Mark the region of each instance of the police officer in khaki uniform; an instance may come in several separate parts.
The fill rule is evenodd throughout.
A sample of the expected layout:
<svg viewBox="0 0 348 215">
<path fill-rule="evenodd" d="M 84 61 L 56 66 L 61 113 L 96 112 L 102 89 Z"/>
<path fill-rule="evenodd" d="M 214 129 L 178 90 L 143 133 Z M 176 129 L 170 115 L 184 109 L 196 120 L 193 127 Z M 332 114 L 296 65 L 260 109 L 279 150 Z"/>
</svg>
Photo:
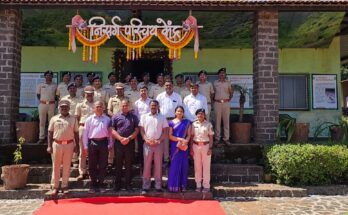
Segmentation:
<svg viewBox="0 0 348 215">
<path fill-rule="evenodd" d="M 151 88 L 149 91 L 149 97 L 155 99 L 156 99 L 159 94 L 165 91 L 164 81 L 164 77 L 163 73 L 159 73 L 157 76 L 156 81 L 157 79 L 157 84 L 152 87 Z"/>
<path fill-rule="evenodd" d="M 182 74 L 178 74 L 175 76 L 176 84 L 174 87 L 174 91 L 180 95 L 182 90 L 183 90 L 185 86 L 184 87 L 183 82 L 184 76 Z"/>
<path fill-rule="evenodd" d="M 111 97 L 115 95 L 116 94 L 115 90 L 115 86 L 114 86 L 116 82 L 116 74 L 113 72 L 112 72 L 108 74 L 108 77 L 109 83 L 103 85 L 103 89 L 109 94 L 109 97 Z"/>
<path fill-rule="evenodd" d="M 180 94 L 183 100 L 186 96 L 187 96 L 191 94 L 190 87 L 191 89 L 192 80 L 193 79 L 189 76 L 185 78 L 185 84 L 182 89 Z"/>
<path fill-rule="evenodd" d="M 68 89 L 69 95 L 64 96 L 62 99 L 68 100 L 70 103 L 70 109 L 69 113 L 71 116 L 75 116 L 75 113 L 77 104 L 82 102 L 83 101 L 83 97 L 77 95 L 77 88 L 75 83 L 73 82 L 68 85 Z M 78 158 L 76 153 L 74 153 L 73 157 L 73 161 L 74 165 L 77 165 L 78 161 Z"/>
<path fill-rule="evenodd" d="M 37 92 L 37 97 L 40 102 L 39 106 L 38 107 L 40 123 L 40 127 L 39 138 L 38 144 L 42 144 L 45 143 L 45 130 L 46 120 L 47 118 L 49 122 L 52 117 L 53 117 L 55 108 L 55 98 L 57 86 L 54 82 L 52 84 L 53 72 L 49 70 L 44 73 L 45 81 L 45 83 L 40 83 L 37 87 L 36 94 Z"/>
<path fill-rule="evenodd" d="M 71 73 L 69 72 L 63 72 L 62 77 L 63 75 L 63 82 L 60 83 L 57 88 L 56 95 L 57 96 L 59 100 L 63 98 L 65 96 L 69 94 L 68 90 L 67 89 L 69 83 L 71 79 Z"/>
<path fill-rule="evenodd" d="M 86 159 L 87 155 L 85 150 L 83 148 L 82 138 L 84 129 L 84 124 L 87 118 L 94 113 L 94 98 L 93 100 L 94 94 L 94 88 L 91 86 L 86 86 L 85 89 L 85 100 L 82 102 L 77 104 L 75 114 L 79 122 L 79 144 L 80 148 L 79 161 L 79 174 L 80 174 L 77 178 L 77 180 L 81 180 L 87 178 L 87 174 Z"/>
<path fill-rule="evenodd" d="M 129 109 L 130 111 L 134 109 L 135 102 L 139 99 L 140 99 L 140 93 L 137 87 L 138 86 L 138 82 L 136 77 L 134 75 L 130 80 L 130 90 L 128 90 L 125 92 L 125 96 L 129 98 L 130 103 L 129 104 Z"/>
<path fill-rule="evenodd" d="M 197 82 L 199 86 L 199 93 L 200 93 L 206 97 L 208 105 L 208 111 L 206 115 L 207 121 L 210 121 L 210 117 L 211 109 L 212 98 L 214 97 L 214 89 L 212 83 L 208 82 L 207 79 L 207 73 L 205 70 L 201 70 L 198 74 L 199 80 L 199 82 Z"/>
<path fill-rule="evenodd" d="M 83 76 L 79 74 L 75 76 L 74 79 L 75 84 L 77 89 L 76 95 L 79 97 L 85 98 L 84 97 L 84 91 L 83 80 Z"/>
<path fill-rule="evenodd" d="M 218 80 L 214 81 L 214 85 L 213 83 L 215 94 L 214 99 L 215 125 L 215 139 L 216 141 L 220 141 L 221 133 L 221 120 L 223 123 L 224 132 L 223 141 L 225 144 L 229 144 L 229 133 L 230 105 L 230 100 L 232 99 L 233 93 L 233 89 L 229 80 L 226 80 L 226 68 L 222 68 L 218 70 Z"/>
<path fill-rule="evenodd" d="M 108 103 L 109 99 L 109 95 L 102 87 L 102 82 L 100 77 L 98 76 L 97 76 L 93 78 L 94 96 L 94 101 L 100 101 L 104 103 L 104 108 Z"/>
<path fill-rule="evenodd" d="M 116 95 L 113 96 L 109 99 L 107 109 L 108 115 L 111 117 L 117 113 L 121 111 L 121 100 L 125 98 L 129 100 L 129 98 L 125 96 L 124 89 L 125 87 L 123 83 L 118 82 L 118 83 L 115 84 Z"/>
<path fill-rule="evenodd" d="M 140 82 L 138 85 L 138 89 L 143 88 L 141 87 L 146 86 L 148 90 L 148 92 L 151 88 L 151 87 L 155 85 L 154 83 L 150 82 L 150 74 L 147 72 L 146 71 L 143 75 L 143 82 Z"/>
<path fill-rule="evenodd" d="M 72 116 L 76 115 L 75 114 L 77 104 L 82 102 L 83 101 L 83 97 L 77 96 L 77 88 L 75 83 L 70 83 L 67 88 L 69 95 L 64 96 L 62 99 L 68 100 L 70 103 L 70 109 L 69 114 Z"/>
<path fill-rule="evenodd" d="M 124 98 L 125 99 L 129 100 L 129 98 L 125 96 L 124 89 L 125 87 L 123 83 L 118 82 L 118 83 L 115 84 L 116 93 L 117 94 L 110 98 L 108 103 L 107 110 L 109 116 L 112 117 L 116 114 L 121 111 L 121 102 Z M 109 151 L 108 158 L 108 168 L 109 170 L 112 166 L 114 162 L 114 148 L 113 148 Z"/>
<path fill-rule="evenodd" d="M 95 73 L 93 72 L 88 72 L 86 76 L 87 76 L 88 81 L 88 85 L 93 86 L 93 80 L 95 76 Z"/>
<path fill-rule="evenodd" d="M 53 186 L 52 194 L 55 195 L 58 193 L 60 177 L 60 171 L 61 165 L 63 170 L 62 179 L 62 184 L 61 186 L 63 194 L 68 194 L 68 181 L 70 174 L 70 168 L 73 154 L 74 150 L 76 153 L 78 148 L 74 143 L 78 143 L 78 123 L 75 117 L 69 114 L 70 104 L 69 100 L 62 99 L 59 103 L 59 114 L 54 116 L 50 121 L 48 129 L 48 143 L 47 152 L 52 154 L 52 180 L 51 182 Z"/>
</svg>

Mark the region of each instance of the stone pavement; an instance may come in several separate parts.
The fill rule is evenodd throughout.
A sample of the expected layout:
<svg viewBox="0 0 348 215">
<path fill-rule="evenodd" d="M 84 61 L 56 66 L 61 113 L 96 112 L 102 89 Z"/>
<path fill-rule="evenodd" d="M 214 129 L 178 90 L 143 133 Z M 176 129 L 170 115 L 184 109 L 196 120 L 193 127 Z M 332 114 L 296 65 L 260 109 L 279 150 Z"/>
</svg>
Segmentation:
<svg viewBox="0 0 348 215">
<path fill-rule="evenodd" d="M 319 215 L 348 215 L 348 196 L 312 196 L 308 197 L 294 198 L 289 197 L 271 198 L 264 197 L 256 198 L 230 198 L 220 199 L 220 203 L 223 207 L 227 215 L 304 215 L 308 214 Z"/>
<path fill-rule="evenodd" d="M 264 197 L 256 198 L 230 198 L 218 199 L 221 205 L 224 209 L 227 215 L 280 215 L 284 214 L 289 215 L 321 214 L 326 215 L 348 215 L 348 196 L 309 196 L 311 197 L 291 198 L 287 197 L 275 198 L 268 198 Z M 0 215 L 30 215 L 43 204 L 43 199 L 27 199 L 25 200 L 0 200 Z"/>
</svg>

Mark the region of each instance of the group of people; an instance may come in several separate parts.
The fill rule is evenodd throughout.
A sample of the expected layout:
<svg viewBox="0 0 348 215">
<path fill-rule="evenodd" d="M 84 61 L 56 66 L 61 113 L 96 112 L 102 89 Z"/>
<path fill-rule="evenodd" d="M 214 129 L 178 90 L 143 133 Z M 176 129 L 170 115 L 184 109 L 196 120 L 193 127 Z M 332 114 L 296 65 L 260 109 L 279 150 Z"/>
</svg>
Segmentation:
<svg viewBox="0 0 348 215">
<path fill-rule="evenodd" d="M 37 87 L 37 96 L 40 102 L 39 106 L 40 126 L 40 138 L 39 143 L 45 143 L 45 125 L 47 117 L 49 121 L 47 141 L 48 145 L 47 151 L 52 154 L 52 194 L 57 195 L 60 186 L 63 193 L 69 193 L 68 184 L 71 162 L 79 155 L 79 175 L 76 180 L 82 180 L 88 178 L 86 161 L 88 156 L 88 172 L 91 180 L 90 193 L 106 191 L 104 182 L 108 166 L 115 166 L 115 178 L 114 191 L 120 190 L 122 185 L 122 170 L 124 166 L 125 190 L 132 190 L 131 183 L 132 177 L 131 170 L 136 151 L 143 166 L 143 178 L 142 193 L 146 193 L 150 190 L 152 165 L 154 169 L 155 188 L 158 192 L 162 192 L 162 166 L 168 167 L 168 192 L 183 192 L 187 189 L 188 173 L 188 158 L 190 154 L 194 161 L 196 192 L 208 192 L 210 188 L 210 166 L 214 135 L 216 140 L 220 140 L 222 120 L 224 128 L 223 142 L 228 144 L 229 134 L 229 123 L 230 101 L 233 95 L 233 89 L 230 83 L 226 78 L 226 68 L 221 68 L 218 72 L 219 79 L 212 84 L 207 81 L 207 72 L 199 71 L 199 82 L 193 83 L 191 78 L 185 78 L 180 74 L 175 76 L 176 85 L 174 86 L 171 78 L 161 74 L 157 74 L 157 84 L 152 84 L 148 73 L 143 74 L 143 82 L 138 83 L 137 77 L 128 76 L 125 83 L 118 82 L 115 73 L 108 74 L 109 83 L 103 86 L 100 77 L 88 72 L 89 85 L 82 87 L 83 77 L 77 74 L 70 84 L 71 73 L 63 73 L 63 82 L 58 85 L 52 83 L 53 72 L 49 71 L 44 73 L 45 81 Z M 215 114 L 215 133 L 209 119 L 212 107 L 212 101 Z M 55 103 L 58 99 L 58 114 L 54 116 Z M 62 183 L 59 187 L 61 165 L 63 167 L 62 176 Z"/>
</svg>

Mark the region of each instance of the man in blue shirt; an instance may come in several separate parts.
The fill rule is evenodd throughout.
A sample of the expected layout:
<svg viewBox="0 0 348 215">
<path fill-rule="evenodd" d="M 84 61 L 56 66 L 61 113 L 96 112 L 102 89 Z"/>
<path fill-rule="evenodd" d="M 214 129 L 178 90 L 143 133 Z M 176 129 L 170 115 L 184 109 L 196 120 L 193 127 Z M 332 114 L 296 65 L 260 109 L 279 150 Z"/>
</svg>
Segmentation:
<svg viewBox="0 0 348 215">
<path fill-rule="evenodd" d="M 135 139 L 139 131 L 138 125 L 139 121 L 136 115 L 129 111 L 129 100 L 123 99 L 121 102 L 121 112 L 119 112 L 112 117 L 112 136 L 114 137 L 115 141 L 116 173 L 114 191 L 120 190 L 121 186 L 121 181 L 122 167 L 124 162 L 125 170 L 125 189 L 129 191 L 132 189 L 130 185 L 131 183 L 131 171 L 134 154 L 135 148 Z"/>
</svg>

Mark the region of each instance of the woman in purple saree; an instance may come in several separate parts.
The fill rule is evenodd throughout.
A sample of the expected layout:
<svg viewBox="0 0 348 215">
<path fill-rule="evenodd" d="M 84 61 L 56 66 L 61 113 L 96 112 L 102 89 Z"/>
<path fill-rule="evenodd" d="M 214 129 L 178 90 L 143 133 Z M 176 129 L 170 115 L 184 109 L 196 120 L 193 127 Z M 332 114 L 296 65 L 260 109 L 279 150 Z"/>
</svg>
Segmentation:
<svg viewBox="0 0 348 215">
<path fill-rule="evenodd" d="M 182 106 L 178 106 L 175 111 L 176 118 L 169 122 L 169 129 L 170 149 L 170 153 L 171 163 L 169 168 L 168 179 L 168 191 L 171 192 L 181 192 L 179 191 L 185 192 L 186 190 L 188 178 L 188 157 L 189 153 L 187 149 L 188 145 L 191 135 L 191 123 L 188 119 L 183 119 L 184 115 L 184 109 Z"/>
</svg>

